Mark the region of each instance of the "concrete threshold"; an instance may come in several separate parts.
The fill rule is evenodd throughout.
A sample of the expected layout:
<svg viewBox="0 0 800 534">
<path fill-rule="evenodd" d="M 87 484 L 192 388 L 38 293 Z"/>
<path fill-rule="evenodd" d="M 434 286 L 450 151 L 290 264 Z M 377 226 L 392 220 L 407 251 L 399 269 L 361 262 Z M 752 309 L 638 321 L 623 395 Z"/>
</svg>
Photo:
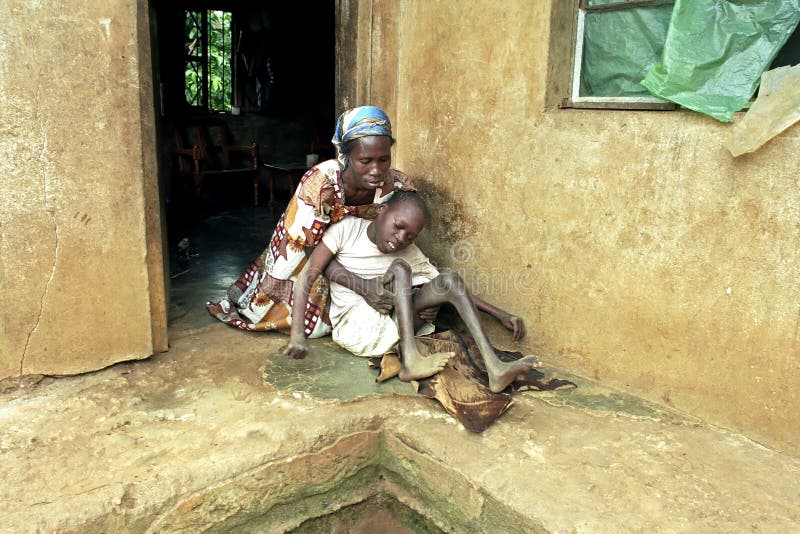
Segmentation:
<svg viewBox="0 0 800 534">
<path fill-rule="evenodd" d="M 305 520 L 386 492 L 449 532 L 648 532 L 795 531 L 800 523 L 800 461 L 667 409 L 571 376 L 580 385 L 576 390 L 517 393 L 513 407 L 482 435 L 471 434 L 447 415 L 436 402 L 417 395 L 403 384 L 377 385 L 363 360 L 347 357 L 330 365 L 330 346 L 320 341 L 310 359 L 295 366 L 277 354 L 287 338 L 279 335 L 244 333 L 219 324 L 173 335 L 171 351 L 140 362 L 120 364 L 92 374 L 54 379 L 0 395 L 0 499 L 0 532 L 158 532 L 237 531 L 282 532 L 299 526 Z"/>
</svg>

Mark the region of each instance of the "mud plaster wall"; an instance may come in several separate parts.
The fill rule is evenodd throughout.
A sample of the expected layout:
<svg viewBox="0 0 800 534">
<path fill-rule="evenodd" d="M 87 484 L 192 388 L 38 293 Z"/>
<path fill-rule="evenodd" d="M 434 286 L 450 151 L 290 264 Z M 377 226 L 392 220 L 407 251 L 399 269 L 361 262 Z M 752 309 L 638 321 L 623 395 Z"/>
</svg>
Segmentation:
<svg viewBox="0 0 800 534">
<path fill-rule="evenodd" d="M 436 212 L 421 246 L 439 262 L 457 268 L 478 292 L 526 318 L 529 328 L 528 347 L 549 363 L 679 408 L 782 449 L 798 453 L 800 409 L 796 393 L 800 388 L 800 288 L 800 182 L 797 175 L 800 128 L 791 129 L 754 154 L 734 160 L 722 146 L 730 127 L 690 111 L 648 112 L 561 110 L 552 105 L 566 94 L 572 18 L 569 2 L 539 0 L 406 2 L 361 1 L 360 10 L 367 6 L 397 25 L 398 39 L 381 41 L 383 62 L 357 71 L 358 78 L 372 78 L 372 100 L 397 102 L 395 164 L 417 179 Z"/>
<path fill-rule="evenodd" d="M 389 114 L 390 118 L 395 116 L 396 106 L 396 91 L 399 42 L 397 3 L 393 0 L 336 0 L 337 19 L 336 24 L 336 97 L 337 115 L 346 109 L 368 103 L 382 108 Z"/>
<path fill-rule="evenodd" d="M 145 233 L 159 233 L 158 210 L 145 222 L 145 190 L 152 199 L 155 170 L 154 147 L 146 145 L 153 133 L 143 135 L 142 120 L 152 125 L 152 98 L 140 98 L 140 71 L 149 72 L 139 61 L 140 31 L 138 17 L 146 7 L 144 1 L 47 1 L 5 0 L 0 3 L 0 171 L 0 237 L 0 379 L 21 374 L 70 374 L 99 368 L 117 361 L 151 356 L 157 333 L 151 327 L 151 302 L 163 308 L 163 289 L 151 291 L 150 271 L 161 262 L 159 241 L 154 238 L 149 259 Z M 152 93 L 152 87 L 146 86 L 145 95 Z"/>
</svg>

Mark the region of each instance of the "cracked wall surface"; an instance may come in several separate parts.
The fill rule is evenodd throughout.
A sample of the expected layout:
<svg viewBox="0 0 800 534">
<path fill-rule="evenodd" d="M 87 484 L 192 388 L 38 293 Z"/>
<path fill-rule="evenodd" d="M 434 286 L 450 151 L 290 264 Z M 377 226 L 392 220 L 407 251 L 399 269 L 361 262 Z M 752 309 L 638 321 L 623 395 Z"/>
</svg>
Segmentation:
<svg viewBox="0 0 800 534">
<path fill-rule="evenodd" d="M 547 362 L 679 408 L 787 450 L 797 451 L 800 378 L 800 185 L 797 173 L 798 127 L 791 128 L 753 154 L 733 159 L 723 146 L 730 127 L 690 111 L 659 112 L 558 109 L 557 104 L 568 92 L 573 19 L 572 2 L 511 0 L 500 2 L 385 2 L 361 0 L 359 10 L 372 10 L 372 19 L 397 32 L 372 45 L 372 61 L 351 74 L 368 87 L 370 104 L 396 106 L 394 164 L 415 178 L 436 214 L 422 237 L 422 248 L 440 263 L 458 269 L 473 288 L 528 320 L 530 348 Z"/>
<path fill-rule="evenodd" d="M 145 178 L 141 127 L 143 107 L 140 101 L 136 2 L 69 2 L 10 0 L 0 4 L 0 134 L 0 271 L 2 278 L 0 326 L 0 379 L 27 374 L 71 374 L 99 368 L 118 361 L 146 357 L 153 353 L 146 259 L 143 183 Z"/>
</svg>

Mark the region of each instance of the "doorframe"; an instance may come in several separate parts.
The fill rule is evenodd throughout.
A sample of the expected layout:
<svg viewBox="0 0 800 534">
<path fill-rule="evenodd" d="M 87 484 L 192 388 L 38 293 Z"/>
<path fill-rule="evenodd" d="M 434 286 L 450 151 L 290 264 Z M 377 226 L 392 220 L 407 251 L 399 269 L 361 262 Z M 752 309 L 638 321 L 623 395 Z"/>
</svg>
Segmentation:
<svg viewBox="0 0 800 534">
<path fill-rule="evenodd" d="M 151 15 L 151 8 L 149 0 L 137 0 L 137 41 L 139 53 L 140 111 L 141 123 L 140 127 L 142 152 L 141 159 L 144 181 L 143 186 L 146 248 L 146 265 L 148 276 L 152 347 L 153 353 L 166 352 L 169 348 L 167 331 L 168 285 L 168 252 L 165 215 L 166 207 L 162 191 L 164 182 L 161 176 L 163 171 L 160 167 L 158 142 L 159 136 L 155 104 L 159 99 L 154 83 L 154 67 L 152 55 L 152 26 L 154 19 Z"/>
</svg>

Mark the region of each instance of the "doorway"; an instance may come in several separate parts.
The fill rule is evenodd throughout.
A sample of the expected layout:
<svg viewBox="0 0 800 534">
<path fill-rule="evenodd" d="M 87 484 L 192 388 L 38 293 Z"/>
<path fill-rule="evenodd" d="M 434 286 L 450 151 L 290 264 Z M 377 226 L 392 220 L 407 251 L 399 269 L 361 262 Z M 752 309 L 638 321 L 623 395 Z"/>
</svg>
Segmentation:
<svg viewBox="0 0 800 534">
<path fill-rule="evenodd" d="M 180 330 L 197 328 L 215 322 L 205 309 L 205 300 L 222 298 L 228 287 L 264 248 L 291 192 L 289 185 L 276 180 L 274 194 L 270 195 L 264 162 L 303 162 L 307 153 L 315 151 L 327 156 L 335 118 L 335 0 L 284 2 L 249 2 L 238 0 L 153 0 L 150 7 L 158 154 L 162 211 L 165 215 L 169 264 L 168 295 L 168 327 Z M 255 174 L 209 173 L 197 188 L 191 156 L 192 148 L 199 145 L 209 168 L 220 164 L 221 152 L 214 152 L 221 142 L 214 129 L 205 129 L 208 146 L 203 146 L 197 129 L 185 130 L 184 125 L 222 124 L 233 145 L 257 145 L 258 169 Z M 182 170 L 181 157 L 175 153 L 177 144 L 189 149 L 188 164 Z"/>
</svg>

